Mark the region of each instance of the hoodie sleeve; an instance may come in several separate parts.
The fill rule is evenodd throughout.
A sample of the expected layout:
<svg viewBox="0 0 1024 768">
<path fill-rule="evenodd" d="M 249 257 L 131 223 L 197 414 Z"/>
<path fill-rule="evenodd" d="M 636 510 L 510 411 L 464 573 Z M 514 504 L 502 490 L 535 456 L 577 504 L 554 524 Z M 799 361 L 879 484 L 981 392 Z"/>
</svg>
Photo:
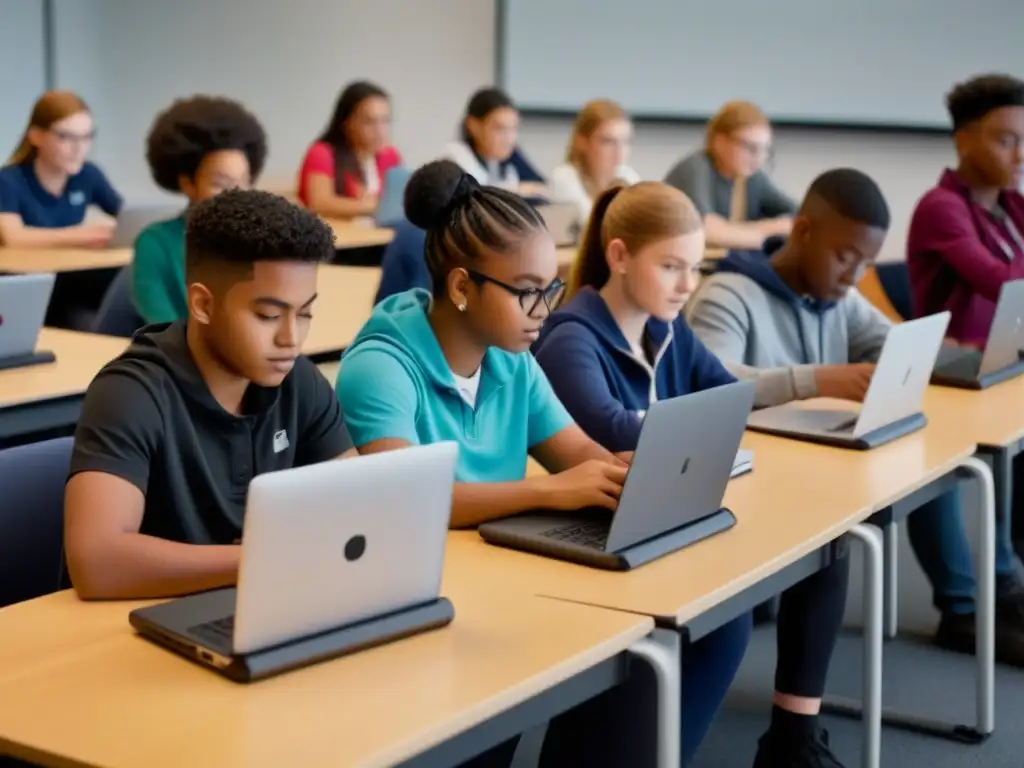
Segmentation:
<svg viewBox="0 0 1024 768">
<path fill-rule="evenodd" d="M 693 393 L 736 382 L 736 378 L 693 332 L 681 317 L 673 329 L 677 335 L 684 334 L 688 337 L 692 350 L 690 374 L 690 389 Z"/>
<path fill-rule="evenodd" d="M 546 374 L 555 393 L 578 425 L 594 440 L 611 452 L 634 450 L 638 441 L 642 419 L 635 411 L 626 410 L 613 395 L 601 366 L 595 343 L 573 329 L 571 325 L 565 324 L 553 330 L 536 354 L 537 360 Z"/>
<path fill-rule="evenodd" d="M 727 370 L 740 379 L 756 381 L 755 407 L 766 407 L 783 404 L 794 400 L 811 398 L 818 395 L 813 365 L 799 365 L 761 369 L 746 363 L 753 322 L 748 306 L 737 292 L 726 286 L 713 282 L 713 277 L 692 300 L 687 308 L 687 320 L 696 337 L 723 363 Z"/>
<path fill-rule="evenodd" d="M 355 350 L 344 358 L 338 374 L 336 389 L 348 431 L 356 448 L 381 439 L 400 439 L 417 446 L 420 442 L 416 427 L 417 399 L 416 387 L 402 363 L 386 352 L 378 349 L 364 348 Z"/>
<path fill-rule="evenodd" d="M 417 288 L 430 289 L 430 278 L 425 259 L 425 232 L 407 221 L 403 221 L 395 229 L 395 236 L 385 249 L 381 262 L 381 278 L 377 294 L 374 301 L 375 304 L 394 294 Z"/>
<path fill-rule="evenodd" d="M 886 338 L 892 325 L 889 319 L 873 305 L 856 289 L 852 289 L 844 300 L 849 342 L 849 359 L 852 363 L 875 362 L 879 357 Z"/>
</svg>

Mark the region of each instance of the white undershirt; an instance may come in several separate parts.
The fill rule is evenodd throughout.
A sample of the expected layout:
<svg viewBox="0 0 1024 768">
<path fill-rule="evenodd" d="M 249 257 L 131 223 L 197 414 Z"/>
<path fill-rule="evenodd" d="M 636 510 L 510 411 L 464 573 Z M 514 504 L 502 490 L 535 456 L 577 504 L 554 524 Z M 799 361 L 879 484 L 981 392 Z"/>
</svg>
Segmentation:
<svg viewBox="0 0 1024 768">
<path fill-rule="evenodd" d="M 365 183 L 365 193 L 369 196 L 375 196 L 379 195 L 381 187 L 381 181 L 375 157 L 371 156 L 361 161 L 362 172 Z"/>
<path fill-rule="evenodd" d="M 480 381 L 481 370 L 479 367 L 476 372 L 470 377 L 466 378 L 458 375 L 453 372 L 452 374 L 455 386 L 463 399 L 470 407 L 475 409 L 476 400 Z"/>
</svg>

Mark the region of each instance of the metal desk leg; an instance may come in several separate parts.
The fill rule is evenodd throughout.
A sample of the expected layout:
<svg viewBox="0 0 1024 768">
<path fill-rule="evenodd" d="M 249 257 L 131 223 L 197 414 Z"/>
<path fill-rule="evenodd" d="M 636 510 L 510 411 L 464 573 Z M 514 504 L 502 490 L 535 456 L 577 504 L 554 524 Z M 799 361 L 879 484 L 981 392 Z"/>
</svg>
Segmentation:
<svg viewBox="0 0 1024 768">
<path fill-rule="evenodd" d="M 644 660 L 651 666 L 656 678 L 658 703 L 658 729 L 657 768 L 678 768 L 681 762 L 681 642 L 678 632 L 664 629 L 656 628 L 651 635 L 638 641 L 629 649 L 632 654 Z"/>
<path fill-rule="evenodd" d="M 897 633 L 898 615 L 898 530 L 896 522 L 890 522 L 882 528 L 884 552 L 883 572 L 884 576 L 883 629 L 884 639 L 894 639 Z"/>
<path fill-rule="evenodd" d="M 882 703 L 883 582 L 884 574 L 883 535 L 876 526 L 861 524 L 852 529 L 848 534 L 860 540 L 864 550 L 864 562 L 863 609 L 864 617 L 863 640 L 862 693 L 863 709 L 861 764 L 863 768 L 879 768 L 881 731 Z"/>
</svg>

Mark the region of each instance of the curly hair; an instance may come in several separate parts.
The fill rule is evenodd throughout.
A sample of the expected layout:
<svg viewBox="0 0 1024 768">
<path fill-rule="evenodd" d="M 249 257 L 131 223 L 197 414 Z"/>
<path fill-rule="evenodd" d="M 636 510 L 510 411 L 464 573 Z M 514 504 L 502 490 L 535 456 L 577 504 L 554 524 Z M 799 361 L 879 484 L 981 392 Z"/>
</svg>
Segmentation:
<svg viewBox="0 0 1024 768">
<path fill-rule="evenodd" d="M 230 190 L 189 207 L 186 219 L 186 262 L 188 272 L 211 261 L 248 265 L 262 261 L 325 262 L 334 255 L 333 232 L 329 226 L 314 214 L 275 194 L 254 190 Z"/>
<path fill-rule="evenodd" d="M 258 120 L 239 103 L 225 98 L 199 95 L 186 99 L 179 99 L 156 117 L 147 138 L 146 156 L 153 179 L 161 188 L 173 192 L 180 192 L 179 179 L 182 175 L 192 180 L 203 160 L 209 153 L 225 150 L 238 150 L 246 154 L 252 179 L 256 179 L 263 169 L 267 154 L 267 141 L 265 132 Z"/>
<path fill-rule="evenodd" d="M 946 101 L 954 130 L 958 130 L 979 119 L 995 109 L 1010 106 L 1024 106 L 1024 81 L 1007 75 L 991 74 L 977 77 L 956 85 L 947 96 Z"/>
</svg>

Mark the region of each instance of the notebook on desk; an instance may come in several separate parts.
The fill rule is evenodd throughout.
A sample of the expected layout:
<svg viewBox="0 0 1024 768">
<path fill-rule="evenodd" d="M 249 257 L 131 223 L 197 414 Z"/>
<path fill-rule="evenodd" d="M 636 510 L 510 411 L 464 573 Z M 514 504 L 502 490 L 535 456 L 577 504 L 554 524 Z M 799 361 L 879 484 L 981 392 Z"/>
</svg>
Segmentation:
<svg viewBox="0 0 1024 768">
<path fill-rule="evenodd" d="M 53 352 L 36 349 L 40 332 L 44 323 L 56 276 L 51 273 L 34 273 L 21 275 L 0 275 L 0 371 L 55 361 Z"/>
<path fill-rule="evenodd" d="M 970 348 L 946 346 L 940 350 L 932 377 L 932 383 L 945 386 L 973 389 L 983 389 L 1024 373 L 1024 293 L 1024 280 L 1014 280 L 1002 285 L 988 339 L 983 352 Z"/>
<path fill-rule="evenodd" d="M 846 448 L 867 449 L 882 445 L 924 427 L 927 421 L 922 411 L 923 399 L 950 317 L 947 312 L 895 325 L 889 332 L 860 410 L 817 409 L 794 403 L 759 410 L 750 415 L 747 426 L 752 430 Z"/>
<path fill-rule="evenodd" d="M 724 492 L 735 467 L 746 418 L 754 401 L 754 381 L 744 381 L 652 403 L 643 421 L 639 440 L 614 514 L 604 509 L 559 513 L 535 512 L 492 521 L 479 526 L 479 534 L 490 543 L 610 570 L 629 570 L 732 527 L 736 520 L 731 511 L 722 507 Z M 753 466 L 750 462 L 739 461 L 740 468 Z"/>
<path fill-rule="evenodd" d="M 448 624 L 455 614 L 451 603 L 439 595 L 457 452 L 456 443 L 446 442 L 268 473 L 255 477 L 249 486 L 237 588 L 218 589 L 131 611 L 130 622 L 142 636 L 239 682 L 249 682 Z"/>
</svg>

